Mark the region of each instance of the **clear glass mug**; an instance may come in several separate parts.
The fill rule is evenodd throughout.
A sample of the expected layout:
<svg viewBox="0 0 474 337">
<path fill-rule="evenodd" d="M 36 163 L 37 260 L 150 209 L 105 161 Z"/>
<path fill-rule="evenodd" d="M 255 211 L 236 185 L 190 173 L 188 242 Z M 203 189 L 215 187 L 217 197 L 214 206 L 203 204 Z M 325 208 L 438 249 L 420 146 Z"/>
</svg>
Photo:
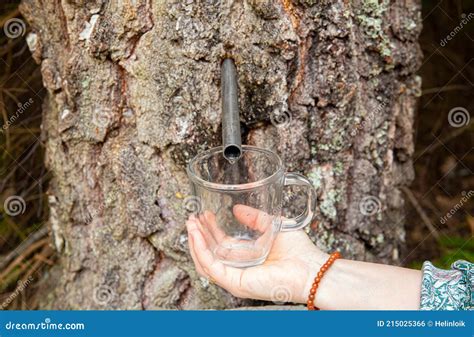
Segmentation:
<svg viewBox="0 0 474 337">
<path fill-rule="evenodd" d="M 312 221 L 316 199 L 314 188 L 307 178 L 297 173 L 285 173 L 282 161 L 278 155 L 271 151 L 256 147 L 243 145 L 241 158 L 235 162 L 228 161 L 223 155 L 223 148 L 219 147 L 200 153 L 189 162 L 187 171 L 191 184 L 193 196 L 191 202 L 197 217 L 199 218 L 204 239 L 216 258 L 226 264 L 236 267 L 248 267 L 263 263 L 267 257 L 276 236 L 280 231 L 296 230 L 304 227 Z M 307 187 L 307 202 L 305 212 L 294 218 L 282 218 L 283 188 L 289 185 L 298 185 Z"/>
</svg>

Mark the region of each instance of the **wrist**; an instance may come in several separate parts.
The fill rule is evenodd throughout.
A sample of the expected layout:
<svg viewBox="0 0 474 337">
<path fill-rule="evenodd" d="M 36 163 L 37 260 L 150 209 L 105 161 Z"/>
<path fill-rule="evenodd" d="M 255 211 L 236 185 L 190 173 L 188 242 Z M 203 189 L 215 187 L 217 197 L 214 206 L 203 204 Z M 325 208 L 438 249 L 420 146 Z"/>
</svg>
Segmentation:
<svg viewBox="0 0 474 337">
<path fill-rule="evenodd" d="M 336 279 L 340 278 L 340 263 L 337 263 L 341 255 L 337 252 L 330 254 L 322 254 L 317 256 L 318 263 L 315 263 L 315 267 L 309 268 L 312 274 L 306 282 L 305 288 L 306 296 L 304 303 L 306 303 L 309 310 L 314 310 L 314 308 L 326 309 L 330 307 L 331 298 L 337 295 L 335 284 Z M 333 266 L 336 262 L 338 266 Z"/>
<path fill-rule="evenodd" d="M 316 248 L 315 250 L 310 253 L 307 263 L 307 269 L 304 286 L 302 290 L 301 294 L 297 300 L 298 303 L 306 304 L 311 287 L 315 277 L 319 271 L 322 265 L 326 262 L 330 255 Z"/>
</svg>

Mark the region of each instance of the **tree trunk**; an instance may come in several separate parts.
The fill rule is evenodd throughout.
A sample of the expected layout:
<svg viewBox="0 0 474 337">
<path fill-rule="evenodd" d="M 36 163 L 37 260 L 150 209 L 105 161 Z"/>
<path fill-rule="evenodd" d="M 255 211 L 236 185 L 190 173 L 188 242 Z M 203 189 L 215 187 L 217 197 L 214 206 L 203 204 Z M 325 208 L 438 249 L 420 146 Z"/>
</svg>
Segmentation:
<svg viewBox="0 0 474 337">
<path fill-rule="evenodd" d="M 33 28 L 27 40 L 35 60 L 41 63 L 44 84 L 49 92 L 44 106 L 43 129 L 47 152 L 47 165 L 53 176 L 50 188 L 51 228 L 60 263 L 50 272 L 50 293 L 43 307 L 61 309 L 229 308 L 247 304 L 199 278 L 189 257 L 184 221 L 188 214 L 184 203 L 189 192 L 184 164 L 201 150 L 220 145 L 220 61 L 225 57 L 234 57 L 238 69 L 243 142 L 275 150 L 282 156 L 289 171 L 296 171 L 309 176 L 318 192 L 317 216 L 308 232 L 323 250 L 340 249 L 344 257 L 399 263 L 403 255 L 404 233 L 403 199 L 400 188 L 412 180 L 413 117 L 421 81 L 415 74 L 420 64 L 421 54 L 417 40 L 421 28 L 420 1 L 357 0 L 351 1 L 277 0 L 174 0 L 52 1 L 24 0 L 20 9 Z"/>
</svg>

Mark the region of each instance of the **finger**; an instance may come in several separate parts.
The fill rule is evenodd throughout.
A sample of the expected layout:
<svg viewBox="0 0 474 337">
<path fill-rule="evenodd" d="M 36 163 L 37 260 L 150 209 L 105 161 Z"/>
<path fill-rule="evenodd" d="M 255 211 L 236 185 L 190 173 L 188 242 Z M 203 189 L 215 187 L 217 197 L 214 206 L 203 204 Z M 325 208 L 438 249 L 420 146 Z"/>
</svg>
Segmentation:
<svg viewBox="0 0 474 337">
<path fill-rule="evenodd" d="M 199 219 L 194 219 L 198 224 L 197 228 L 200 230 L 208 247 L 214 249 L 215 249 L 214 254 L 225 260 L 251 260 L 260 258 L 259 251 L 254 249 L 241 249 L 243 245 L 250 245 L 249 241 L 229 236 L 225 233 L 221 226 L 218 225 L 216 215 L 210 211 L 205 211 L 199 215 Z M 262 241 L 265 245 L 265 242 L 270 241 L 267 238 L 269 231 L 259 235 L 256 244 Z M 238 246 L 241 248 L 239 249 L 233 249 L 233 247 Z M 244 230 L 248 230 L 248 226 L 247 228 Z M 243 227 L 247 226 L 241 225 Z"/>
<path fill-rule="evenodd" d="M 264 212 L 246 205 L 238 204 L 233 207 L 233 212 L 238 221 L 247 226 L 255 230 L 262 232 L 266 232 L 271 226 L 273 218 L 272 216 Z"/>
<path fill-rule="evenodd" d="M 190 235 L 190 232 L 197 229 L 197 224 L 193 221 L 187 220 L 186 225 L 188 233 L 188 242 L 190 253 L 190 254 L 195 265 L 196 270 L 201 276 L 206 277 L 208 276 L 205 273 L 196 256 L 195 250 L 195 246 L 193 240 L 192 235 Z"/>
<path fill-rule="evenodd" d="M 199 225 L 198 227 L 201 231 L 204 237 L 206 242 L 211 243 L 215 246 L 230 245 L 233 243 L 236 244 L 240 241 L 235 238 L 228 236 L 222 228 L 217 222 L 216 215 L 210 211 L 206 211 L 200 215 L 197 221 Z"/>
<path fill-rule="evenodd" d="M 212 226 L 208 225 L 209 220 L 206 219 L 208 218 L 212 219 L 211 215 L 209 215 L 213 213 L 209 211 L 203 211 L 205 212 L 199 214 L 198 217 L 197 217 L 193 215 L 190 218 L 191 221 L 194 221 L 195 225 L 195 229 L 196 228 L 201 231 L 201 232 L 204 236 L 207 242 L 213 246 L 217 245 L 219 241 L 215 237 L 219 234 L 215 234 L 214 232 L 217 225 Z M 215 215 L 213 218 L 215 219 Z"/>
<path fill-rule="evenodd" d="M 200 215 L 199 218 L 203 220 L 208 219 L 208 222 L 206 222 L 204 227 L 202 223 L 198 218 L 194 217 L 190 218 L 187 223 L 188 229 L 189 231 L 196 230 L 200 232 L 203 236 L 205 242 L 210 242 L 206 239 L 207 237 L 203 227 L 209 228 L 210 227 L 217 228 L 215 221 L 215 216 L 210 212 L 206 211 L 205 213 Z M 192 235 L 189 235 L 189 241 L 192 246 L 192 250 L 191 254 L 196 265 L 196 269 L 200 269 L 199 273 L 205 277 L 209 279 L 209 275 L 203 269 L 196 256 L 194 240 Z M 219 234 L 222 240 L 225 240 L 226 242 L 233 241 L 237 242 L 237 240 L 225 236 L 225 234 L 221 231 L 222 234 Z M 208 247 L 208 244 L 205 246 Z"/>
<path fill-rule="evenodd" d="M 215 214 L 213 212 L 209 211 L 206 210 L 200 218 L 201 218 L 201 222 L 202 224 L 206 224 L 206 226 L 216 242 L 219 242 L 225 239 L 226 235 L 223 230 L 219 227 L 217 223 Z"/>
<path fill-rule="evenodd" d="M 243 272 L 241 269 L 230 267 L 215 259 L 213 254 L 208 248 L 205 242 L 204 238 L 199 230 L 193 230 L 191 233 L 195 247 L 196 256 L 205 273 L 211 277 L 216 283 L 230 292 L 234 295 L 240 297 L 245 297 L 245 290 L 242 288 L 241 283 Z"/>
</svg>

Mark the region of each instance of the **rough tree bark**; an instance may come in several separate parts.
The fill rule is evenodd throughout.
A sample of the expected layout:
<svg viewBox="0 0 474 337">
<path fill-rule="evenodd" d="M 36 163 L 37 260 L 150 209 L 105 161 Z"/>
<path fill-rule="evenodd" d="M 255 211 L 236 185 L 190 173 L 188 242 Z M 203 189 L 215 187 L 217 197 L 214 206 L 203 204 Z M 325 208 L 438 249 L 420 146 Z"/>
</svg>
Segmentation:
<svg viewBox="0 0 474 337">
<path fill-rule="evenodd" d="M 413 117 L 421 80 L 415 73 L 420 64 L 421 54 L 417 40 L 421 27 L 419 0 L 337 0 L 331 1 L 297 0 L 182 0 L 53 1 L 23 0 L 21 11 L 33 28 L 27 40 L 35 60 L 40 63 L 48 97 L 44 104 L 43 135 L 47 150 L 47 165 L 53 176 L 50 189 L 51 227 L 60 262 L 49 274 L 50 292 L 42 306 L 61 309 L 110 308 L 135 309 L 172 308 L 228 308 L 245 304 L 198 277 L 188 255 L 184 221 L 187 216 L 184 201 L 189 192 L 184 168 L 186 161 L 200 150 L 220 144 L 220 95 L 219 64 L 224 56 L 234 57 L 238 66 L 243 134 L 246 143 L 274 149 L 283 157 L 289 170 L 298 171 L 310 177 L 318 191 L 317 217 L 308 232 L 322 249 L 340 248 L 345 257 L 399 263 L 404 241 L 403 199 L 399 188 L 412 180 Z M 283 124 L 280 116 L 292 117 Z"/>
</svg>

